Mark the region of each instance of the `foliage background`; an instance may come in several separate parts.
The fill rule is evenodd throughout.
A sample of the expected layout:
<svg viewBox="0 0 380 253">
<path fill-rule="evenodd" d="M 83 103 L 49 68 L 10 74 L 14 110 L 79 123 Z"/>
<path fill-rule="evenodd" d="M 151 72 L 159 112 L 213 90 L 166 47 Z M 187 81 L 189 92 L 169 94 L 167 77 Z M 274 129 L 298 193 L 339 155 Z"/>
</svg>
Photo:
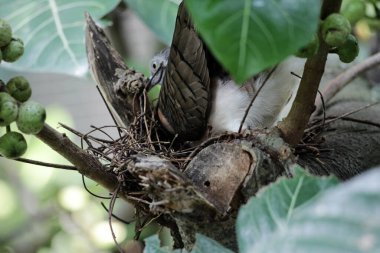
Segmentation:
<svg viewBox="0 0 380 253">
<path fill-rule="evenodd" d="M 100 0 L 83 1 L 65 0 L 39 0 L 35 1 L 19 0 L 12 1 L 0 0 L 0 17 L 9 21 L 14 29 L 15 36 L 22 38 L 27 46 L 24 58 L 15 64 L 0 64 L 0 78 L 6 81 L 14 75 L 24 74 L 31 82 L 33 89 L 33 99 L 47 106 L 48 116 L 48 123 L 55 127 L 62 122 L 84 133 L 91 130 L 90 125 L 101 126 L 113 123 L 87 71 L 87 65 L 84 47 L 84 25 L 83 12 L 87 11 L 104 25 L 114 24 L 108 31 L 116 46 L 125 56 L 127 63 L 147 74 L 149 60 L 155 52 L 171 41 L 177 7 L 179 0 L 126 0 L 120 4 L 117 0 L 104 1 Z M 107 221 L 107 213 L 100 205 L 101 200 L 89 195 L 83 188 L 81 178 L 77 173 L 23 164 L 0 158 L 0 225 L 0 252 L 113 252 L 114 246 Z M 37 160 L 56 163 L 66 163 L 63 159 L 34 138 L 30 136 L 28 140 L 29 149 L 25 157 Z M 369 40 L 375 36 L 364 23 L 358 23 L 355 29 L 361 40 L 361 59 L 369 53 Z M 125 225 L 115 221 L 114 226 L 119 241 L 133 238 L 133 224 Z M 133 219 L 133 209 L 127 204 L 118 201 L 115 213 L 126 220 Z M 106 196 L 107 192 L 93 182 L 86 180 L 87 184 L 91 191 Z M 158 227 L 154 225 L 143 233 L 143 237 L 158 232 Z M 250 71 L 256 71 L 284 57 L 280 55 L 273 58 L 270 62 Z M 235 77 L 241 81 L 254 72 L 237 73 Z M 301 43 L 288 51 L 294 51 L 309 39 L 300 33 Z M 226 61 L 241 54 L 234 52 L 226 57 Z M 189 1 L 190 8 L 197 9 L 196 1 Z M 217 21 L 211 20 L 203 25 L 213 24 Z M 125 11 L 125 4 L 130 8 Z M 311 4 L 308 0 L 302 3 Z M 225 44 L 231 43 L 226 39 Z"/>
</svg>

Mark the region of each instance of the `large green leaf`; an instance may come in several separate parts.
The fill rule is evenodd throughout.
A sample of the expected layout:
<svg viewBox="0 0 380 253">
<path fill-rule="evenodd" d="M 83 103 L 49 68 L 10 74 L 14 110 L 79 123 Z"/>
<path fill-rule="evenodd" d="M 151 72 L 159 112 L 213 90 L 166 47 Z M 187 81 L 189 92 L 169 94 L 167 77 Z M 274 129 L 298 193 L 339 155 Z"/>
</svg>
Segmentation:
<svg viewBox="0 0 380 253">
<path fill-rule="evenodd" d="M 196 234 L 196 242 L 191 252 L 192 253 L 208 253 L 212 252 L 223 253 L 231 253 L 233 252 L 221 245 L 217 242 L 205 236 L 200 234 Z"/>
<path fill-rule="evenodd" d="M 320 6 L 320 0 L 201 0 L 186 0 L 187 5 L 192 15 L 195 25 L 215 56 L 232 75 L 238 82 L 242 82 L 256 73 L 279 62 L 287 56 L 295 52 L 310 41 L 317 28 L 319 18 Z"/>
<path fill-rule="evenodd" d="M 212 252 L 223 253 L 231 253 L 233 252 L 221 245 L 217 242 L 207 237 L 200 234 L 196 234 L 196 242 L 192 249 L 191 253 L 208 253 Z M 179 249 L 174 251 L 169 249 L 166 247 L 160 247 L 160 241 L 157 235 L 145 239 L 145 244 L 144 253 L 185 253 L 189 251 Z"/>
<path fill-rule="evenodd" d="M 137 13 L 142 20 L 147 24 L 160 40 L 168 45 L 171 44 L 178 7 L 181 0 L 125 0 L 130 8 Z"/>
<path fill-rule="evenodd" d="M 331 188 L 323 192 L 307 204 L 299 207 L 295 209 L 294 214 L 289 217 L 288 222 L 286 217 L 273 216 L 276 223 L 274 228 L 267 229 L 261 229 L 265 236 L 259 236 L 259 239 L 249 245 L 247 242 L 248 238 L 243 240 L 245 245 L 239 244 L 243 252 L 268 253 L 266 252 L 287 253 L 301 252 L 316 253 L 324 252 L 333 253 L 380 252 L 380 167 L 355 178 L 350 181 Z M 267 221 L 267 215 L 261 219 L 257 218 L 251 221 L 246 220 L 252 227 L 260 225 L 263 228 Z M 252 212 L 265 203 L 255 203 L 254 200 L 250 203 Z M 238 230 L 239 237 L 252 236 L 252 233 L 245 234 Z M 242 243 L 241 238 L 239 238 L 239 243 Z"/>
<path fill-rule="evenodd" d="M 289 219 L 294 215 L 294 211 L 301 205 L 310 201 L 318 194 L 327 188 L 337 184 L 338 180 L 332 177 L 318 177 L 312 176 L 300 169 L 296 168 L 296 173 L 294 177 L 290 179 L 286 178 L 282 178 L 275 183 L 265 188 L 261 191 L 244 206 L 240 209 L 237 221 L 237 230 L 238 242 L 241 252 L 251 252 L 256 243 L 267 240 L 275 230 L 285 228 Z"/>
<path fill-rule="evenodd" d="M 3 64 L 7 67 L 19 70 L 29 71 L 65 73 L 75 75 L 84 75 L 87 71 L 88 67 L 84 41 L 84 29 L 85 25 L 84 12 L 89 12 L 95 19 L 101 17 L 116 6 L 119 0 L 88 0 L 84 1 L 68 0 L 0 0 L 0 18 L 5 19 L 12 25 L 14 36 L 22 39 L 25 44 L 25 52 L 22 58 L 16 62 L 11 64 Z"/>
<path fill-rule="evenodd" d="M 157 234 L 144 239 L 145 243 L 144 253 L 180 253 L 183 251 L 179 250 L 172 250 L 167 247 L 161 247 L 160 244 L 160 240 Z M 185 253 L 186 251 L 182 252 Z"/>
</svg>

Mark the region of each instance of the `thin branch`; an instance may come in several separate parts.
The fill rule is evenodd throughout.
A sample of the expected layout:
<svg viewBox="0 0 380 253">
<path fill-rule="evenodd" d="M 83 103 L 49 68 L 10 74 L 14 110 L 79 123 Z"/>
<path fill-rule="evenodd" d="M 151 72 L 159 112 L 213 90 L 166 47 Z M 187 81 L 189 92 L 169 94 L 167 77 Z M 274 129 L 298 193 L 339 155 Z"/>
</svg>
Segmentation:
<svg viewBox="0 0 380 253">
<path fill-rule="evenodd" d="M 15 158 L 17 159 L 13 159 L 13 160 L 25 163 L 41 166 L 47 167 L 60 169 L 67 170 L 72 170 L 76 171 L 77 169 L 76 167 L 68 165 L 57 164 L 44 162 L 33 160 L 25 158 Z M 1 154 L 0 157 L 2 157 Z"/>
<path fill-rule="evenodd" d="M 257 91 L 251 100 L 250 103 L 246 109 L 244 116 L 240 124 L 239 128 L 238 133 L 241 133 L 242 129 L 242 128 L 250 110 L 253 104 L 257 97 L 260 93 L 262 89 L 265 85 L 269 79 L 272 75 L 275 70 L 276 70 L 277 66 L 273 67 L 275 68 L 272 68 L 266 77 L 262 84 Z"/>
<path fill-rule="evenodd" d="M 315 125 L 307 129 L 306 130 L 306 131 L 310 131 L 322 126 L 324 126 L 334 122 L 340 119 L 347 119 L 347 116 L 351 115 L 358 112 L 366 109 L 373 106 L 380 104 L 380 102 L 374 102 L 376 103 L 369 104 L 361 107 L 352 111 L 345 113 L 344 114 L 325 121 L 324 119 L 323 122 L 321 124 Z"/>
<path fill-rule="evenodd" d="M 82 174 L 82 183 L 86 191 L 91 195 L 98 198 L 103 199 L 111 199 L 111 197 L 106 196 L 108 197 L 106 197 L 98 195 L 90 191 L 89 187 L 88 189 L 86 182 L 85 184 L 85 178 Z"/>
<path fill-rule="evenodd" d="M 363 120 L 350 117 L 344 117 L 340 119 L 342 120 L 349 121 L 363 124 L 370 125 L 375 127 L 380 128 L 380 124 L 378 124 L 378 123 L 367 120 Z"/>
<path fill-rule="evenodd" d="M 324 71 L 327 58 L 330 48 L 323 40 L 320 31 L 319 36 L 320 46 L 316 55 L 308 59 L 305 64 L 304 70 L 298 91 L 294 102 L 288 115 L 278 126 L 285 141 L 292 145 L 295 145 L 299 143 L 303 135 L 309 121 L 311 115 L 314 110 L 314 103 L 316 98 L 319 85 Z M 321 19 L 325 19 L 329 15 L 340 10 L 342 0 L 325 0 L 322 5 L 321 14 Z"/>
<path fill-rule="evenodd" d="M 130 224 L 131 222 L 125 220 L 112 213 L 111 212 L 112 217 L 121 222 L 125 224 Z M 109 210 L 103 202 L 101 202 L 101 206 L 109 213 L 110 212 Z"/>
<path fill-rule="evenodd" d="M 369 57 L 363 61 L 352 67 L 348 69 L 330 81 L 328 83 L 322 93 L 326 103 L 330 100 L 341 90 L 348 84 L 357 77 L 361 74 L 376 66 L 380 64 L 380 52 L 379 52 Z M 322 103 L 321 99 L 317 98 L 315 102 L 316 104 L 316 109 L 312 116 L 316 116 L 322 108 Z"/>
<path fill-rule="evenodd" d="M 96 85 L 96 87 L 106 107 L 112 119 L 116 126 L 119 126 L 119 124 L 118 124 L 114 115 L 110 107 L 101 91 L 98 85 Z M 121 138 L 121 130 L 118 128 L 119 137 Z"/>
<path fill-rule="evenodd" d="M 112 237 L 115 243 L 118 248 L 120 253 L 124 253 L 124 251 L 121 247 L 119 243 L 117 241 L 116 236 L 114 232 L 112 224 L 113 210 L 116 200 L 120 190 L 120 183 L 112 194 L 112 197 L 109 206 L 109 217 L 108 217 L 110 229 L 111 231 Z"/>
<path fill-rule="evenodd" d="M 97 159 L 80 148 L 75 144 L 64 134 L 58 132 L 49 126 L 50 125 L 45 124 L 44 127 L 36 136 L 38 138 L 57 152 L 65 158 L 77 168 L 78 172 L 88 177 L 102 185 L 109 190 L 112 191 L 117 187 L 118 183 L 117 177 L 113 173 L 107 172 L 105 168 Z"/>
</svg>

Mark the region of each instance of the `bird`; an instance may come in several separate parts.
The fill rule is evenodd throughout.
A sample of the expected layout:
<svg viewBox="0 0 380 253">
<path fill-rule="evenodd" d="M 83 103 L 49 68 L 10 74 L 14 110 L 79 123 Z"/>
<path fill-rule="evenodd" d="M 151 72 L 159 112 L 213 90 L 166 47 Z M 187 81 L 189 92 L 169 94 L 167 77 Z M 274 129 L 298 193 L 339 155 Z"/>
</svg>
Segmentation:
<svg viewBox="0 0 380 253">
<path fill-rule="evenodd" d="M 207 135 L 213 135 L 228 132 L 236 132 L 240 130 L 272 127 L 288 113 L 298 87 L 300 80 L 293 72 L 298 74 L 302 72 L 305 60 L 300 58 L 290 57 L 274 67 L 267 69 L 251 78 L 240 86 L 232 79 L 213 56 L 195 29 L 190 16 L 182 2 L 178 11 L 173 38 L 171 46 L 165 48 L 153 57 L 150 63 L 150 87 L 161 83 L 161 87 L 157 107 L 157 113 L 159 120 L 166 131 L 185 140 L 198 140 Z M 256 97 L 251 106 L 250 105 L 254 97 Z"/>
<path fill-rule="evenodd" d="M 238 85 L 233 79 L 221 79 L 217 81 L 217 86 L 211 104 L 211 110 L 208 119 L 208 126 L 214 134 L 226 132 L 238 132 L 244 116 L 248 110 L 247 116 L 242 126 L 242 129 L 271 128 L 288 114 L 290 109 L 300 82 L 299 74 L 302 73 L 305 60 L 295 57 L 289 57 L 278 65 L 274 70 L 268 80 L 267 77 L 272 69 L 264 71 L 247 81 L 242 85 Z M 167 47 L 153 57 L 150 64 L 150 72 L 153 85 L 162 84 L 165 74 L 167 63 L 169 48 Z M 263 84 L 264 85 L 249 109 L 248 108 L 251 101 Z"/>
</svg>

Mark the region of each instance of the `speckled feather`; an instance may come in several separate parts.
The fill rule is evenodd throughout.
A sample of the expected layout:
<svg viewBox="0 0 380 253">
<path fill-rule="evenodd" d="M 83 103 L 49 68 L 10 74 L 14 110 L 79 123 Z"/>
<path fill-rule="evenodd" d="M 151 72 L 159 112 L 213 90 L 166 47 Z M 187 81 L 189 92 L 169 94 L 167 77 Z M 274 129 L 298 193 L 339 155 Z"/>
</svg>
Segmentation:
<svg viewBox="0 0 380 253">
<path fill-rule="evenodd" d="M 204 46 L 202 41 L 195 30 L 189 15 L 182 2 L 179 9 L 175 27 L 174 35 L 165 74 L 162 85 L 158 103 L 158 107 L 160 119 L 166 129 L 184 139 L 198 139 L 204 132 L 207 126 L 207 121 L 210 104 L 210 80 Z"/>
</svg>

